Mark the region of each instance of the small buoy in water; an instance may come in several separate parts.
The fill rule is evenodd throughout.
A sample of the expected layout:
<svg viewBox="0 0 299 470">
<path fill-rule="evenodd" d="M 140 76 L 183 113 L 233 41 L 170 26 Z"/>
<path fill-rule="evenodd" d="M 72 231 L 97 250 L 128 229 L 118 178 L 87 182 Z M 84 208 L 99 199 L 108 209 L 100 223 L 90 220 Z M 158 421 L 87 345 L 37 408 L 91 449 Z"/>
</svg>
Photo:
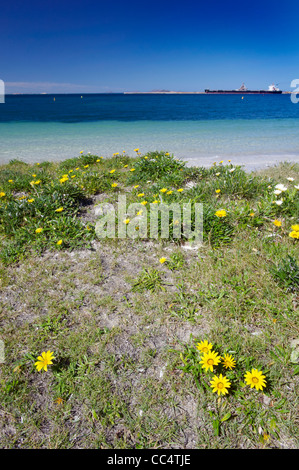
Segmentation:
<svg viewBox="0 0 299 470">
<path fill-rule="evenodd" d="M 55 98 L 54 96 L 54 100 L 55 102 Z"/>
<path fill-rule="evenodd" d="M 83 96 L 80 97 L 83 98 Z"/>
<path fill-rule="evenodd" d="M 244 98 L 242 95 L 242 100 Z"/>
</svg>

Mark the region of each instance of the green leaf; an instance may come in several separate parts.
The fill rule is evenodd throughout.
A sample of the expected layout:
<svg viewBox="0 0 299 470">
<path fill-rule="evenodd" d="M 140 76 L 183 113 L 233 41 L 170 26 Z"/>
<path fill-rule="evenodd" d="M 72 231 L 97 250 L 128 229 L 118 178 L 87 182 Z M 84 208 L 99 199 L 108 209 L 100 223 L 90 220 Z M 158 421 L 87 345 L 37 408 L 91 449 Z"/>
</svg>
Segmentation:
<svg viewBox="0 0 299 470">
<path fill-rule="evenodd" d="M 224 415 L 221 419 L 221 422 L 227 421 L 231 416 L 231 414 L 229 411 L 228 413 Z"/>
</svg>

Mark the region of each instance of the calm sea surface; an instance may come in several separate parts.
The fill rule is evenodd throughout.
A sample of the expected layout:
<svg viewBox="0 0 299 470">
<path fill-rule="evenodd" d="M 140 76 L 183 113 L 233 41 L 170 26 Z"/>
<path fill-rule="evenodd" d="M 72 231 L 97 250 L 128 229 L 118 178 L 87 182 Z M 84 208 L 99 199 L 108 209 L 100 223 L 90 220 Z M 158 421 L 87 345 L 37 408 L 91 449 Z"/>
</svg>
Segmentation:
<svg viewBox="0 0 299 470">
<path fill-rule="evenodd" d="M 14 158 L 21 159 L 28 162 L 39 162 L 47 160 L 61 160 L 75 156 L 82 150 L 106 157 L 124 150 L 132 156 L 136 147 L 142 152 L 153 150 L 163 150 L 168 151 L 194 165 L 210 165 L 215 161 L 230 159 L 236 164 L 243 164 L 249 169 L 258 168 L 284 161 L 299 161 L 299 104 L 292 103 L 289 95 L 245 95 L 241 96 L 225 95 L 142 95 L 120 94 L 71 94 L 59 95 L 7 95 L 4 104 L 0 104 L 0 163 L 5 163 Z"/>
</svg>

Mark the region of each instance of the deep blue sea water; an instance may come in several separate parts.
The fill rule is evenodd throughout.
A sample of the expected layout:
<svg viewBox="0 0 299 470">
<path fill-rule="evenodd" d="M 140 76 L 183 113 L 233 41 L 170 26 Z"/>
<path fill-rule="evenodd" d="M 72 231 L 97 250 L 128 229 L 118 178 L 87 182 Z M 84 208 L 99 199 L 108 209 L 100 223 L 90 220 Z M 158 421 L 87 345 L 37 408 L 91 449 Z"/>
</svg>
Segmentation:
<svg viewBox="0 0 299 470">
<path fill-rule="evenodd" d="M 143 152 L 151 150 L 167 150 L 192 164 L 205 165 L 224 159 L 232 159 L 237 164 L 244 164 L 249 168 L 261 167 L 283 161 L 299 161 L 299 104 L 292 103 L 289 95 L 245 95 L 241 96 L 227 95 L 193 95 L 99 94 L 59 94 L 57 95 L 6 95 L 4 104 L 0 104 L 0 163 L 5 163 L 14 158 L 30 162 L 49 160 L 60 160 L 78 155 L 81 150 L 106 157 L 124 150 L 133 156 L 136 146 Z"/>
</svg>

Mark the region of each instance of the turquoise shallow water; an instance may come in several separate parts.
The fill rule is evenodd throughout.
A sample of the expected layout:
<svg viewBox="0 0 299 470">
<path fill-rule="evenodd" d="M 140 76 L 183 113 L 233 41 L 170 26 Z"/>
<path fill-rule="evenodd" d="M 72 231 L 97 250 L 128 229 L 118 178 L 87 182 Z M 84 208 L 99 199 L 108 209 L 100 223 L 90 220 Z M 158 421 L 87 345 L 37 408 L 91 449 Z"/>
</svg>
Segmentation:
<svg viewBox="0 0 299 470">
<path fill-rule="evenodd" d="M 244 164 L 247 168 L 252 169 L 274 164 L 286 160 L 299 162 L 299 119 L 276 120 L 249 120 L 189 121 L 136 121 L 132 122 L 106 121 L 70 123 L 44 122 L 34 122 L 0 123 L 0 163 L 6 163 L 14 157 L 29 162 L 39 162 L 47 160 L 61 160 L 77 156 L 81 150 L 106 157 L 110 156 L 115 152 L 125 151 L 132 156 L 136 147 L 142 152 L 153 150 L 162 150 L 169 151 L 193 165 L 206 166 L 223 159 L 231 159 L 236 164 Z"/>
<path fill-rule="evenodd" d="M 163 150 L 168 151 L 194 165 L 210 165 L 215 161 L 231 159 L 233 163 L 245 165 L 249 169 L 260 168 L 283 161 L 299 162 L 299 104 L 292 103 L 288 95 L 270 96 L 245 96 L 243 100 L 238 96 L 180 95 L 87 95 L 62 95 L 55 98 L 50 95 L 6 96 L 6 103 L 0 105 L 0 163 L 6 163 L 10 160 L 16 158 L 29 162 L 39 162 L 47 160 L 61 160 L 78 155 L 81 150 L 106 157 L 124 150 L 133 156 L 136 146 L 143 152 L 154 150 Z"/>
</svg>

